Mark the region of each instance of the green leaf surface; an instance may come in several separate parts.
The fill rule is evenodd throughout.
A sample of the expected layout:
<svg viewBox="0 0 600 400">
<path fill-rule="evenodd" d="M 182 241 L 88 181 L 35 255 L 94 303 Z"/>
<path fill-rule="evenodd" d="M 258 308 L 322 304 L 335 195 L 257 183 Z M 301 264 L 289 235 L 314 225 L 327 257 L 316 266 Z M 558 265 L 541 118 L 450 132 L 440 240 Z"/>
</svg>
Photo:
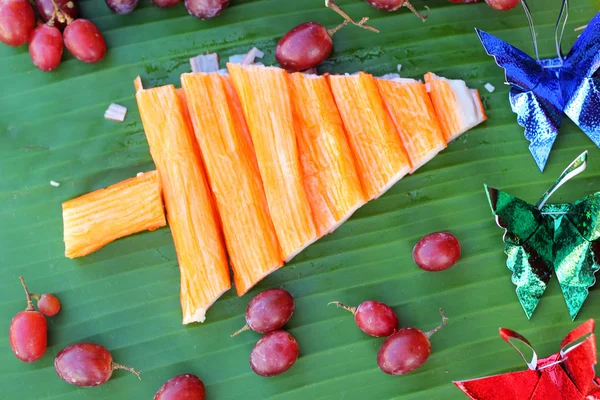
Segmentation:
<svg viewBox="0 0 600 400">
<path fill-rule="evenodd" d="M 231 290 L 209 310 L 207 323 L 182 327 L 179 300 L 179 272 L 169 228 L 122 239 L 83 259 L 69 260 L 63 256 L 61 205 L 63 201 L 154 168 L 133 95 L 132 79 L 140 73 L 148 86 L 179 82 L 179 75 L 188 70 L 188 58 L 202 52 L 217 51 L 225 58 L 254 46 L 266 51 L 265 63 L 272 63 L 275 43 L 289 28 L 311 19 L 333 28 L 341 19 L 323 6 L 323 0 L 233 0 L 230 8 L 214 20 L 200 21 L 188 15 L 182 5 L 163 11 L 144 0 L 132 15 L 112 15 L 102 0 L 82 0 L 82 15 L 96 23 L 105 35 L 110 50 L 103 62 L 89 66 L 65 55 L 62 65 L 53 73 L 41 73 L 31 63 L 26 48 L 0 47 L 0 325 L 6 333 L 12 316 L 26 306 L 17 276 L 24 275 L 32 292 L 53 292 L 63 301 L 60 315 L 49 319 L 49 347 L 43 359 L 33 364 L 20 363 L 12 354 L 6 334 L 0 335 L 0 399 L 150 399 L 165 381 L 178 373 L 195 373 L 205 382 L 209 399 L 466 399 L 450 382 L 525 368 L 519 356 L 497 336 L 500 325 L 516 330 L 527 337 L 542 356 L 557 351 L 562 336 L 584 320 L 598 316 L 600 292 L 594 287 L 576 322 L 571 322 L 556 279 L 552 280 L 531 321 L 527 320 L 517 299 L 503 253 L 502 230 L 495 225 L 483 189 L 484 182 L 507 191 L 534 203 L 570 161 L 587 148 L 590 152 L 588 169 L 553 196 L 553 202 L 569 202 L 600 189 L 600 150 L 573 124 L 566 119 L 544 174 L 538 172 L 508 101 L 508 87 L 503 84 L 503 73 L 485 53 L 472 29 L 477 26 L 532 54 L 530 33 L 521 8 L 499 14 L 484 4 L 456 5 L 443 0 L 427 1 L 432 13 L 425 24 L 405 9 L 392 13 L 376 11 L 361 0 L 339 1 L 346 11 L 357 18 L 366 15 L 382 33 L 374 34 L 349 25 L 335 36 L 335 53 L 320 68 L 322 72 L 394 72 L 400 62 L 403 76 L 419 77 L 429 70 L 450 78 L 462 78 L 482 93 L 489 120 L 461 137 L 415 174 L 404 178 L 383 197 L 364 206 L 338 230 L 309 247 L 284 268 L 268 277 L 242 299 Z M 376 353 L 383 340 L 364 336 L 348 313 L 326 305 L 335 299 L 353 306 L 369 298 L 392 304 L 403 325 L 430 329 L 439 323 L 438 308 L 443 307 L 450 320 L 448 326 L 432 337 L 432 356 L 422 369 L 403 377 L 386 376 L 377 368 Z M 247 358 L 259 335 L 251 332 L 230 339 L 229 334 L 244 325 L 244 310 L 252 295 L 271 287 L 284 287 L 296 297 L 296 312 L 287 327 L 300 343 L 301 355 L 292 369 L 279 377 L 265 379 L 252 374 Z M 142 370 L 142 380 L 118 370 L 106 386 L 82 390 L 61 381 L 53 370 L 53 358 L 65 345 L 90 340 L 110 349 L 116 361 Z M 410 251 L 418 239 L 429 232 L 449 230 L 461 240 L 463 255 L 456 267 L 440 273 L 424 273 L 413 264 Z M 531 0 L 530 4 L 537 27 L 541 56 L 553 56 L 554 28 L 560 1 Z M 600 7 L 597 0 L 572 1 L 564 48 L 568 50 L 577 36 L 573 28 L 586 24 Z M 103 112 L 112 101 L 130 108 L 125 124 L 103 120 Z M 482 87 L 487 81 L 497 88 L 491 95 Z M 425 2 L 414 0 L 414 5 L 423 10 Z M 50 179 L 62 184 L 52 188 Z"/>
</svg>

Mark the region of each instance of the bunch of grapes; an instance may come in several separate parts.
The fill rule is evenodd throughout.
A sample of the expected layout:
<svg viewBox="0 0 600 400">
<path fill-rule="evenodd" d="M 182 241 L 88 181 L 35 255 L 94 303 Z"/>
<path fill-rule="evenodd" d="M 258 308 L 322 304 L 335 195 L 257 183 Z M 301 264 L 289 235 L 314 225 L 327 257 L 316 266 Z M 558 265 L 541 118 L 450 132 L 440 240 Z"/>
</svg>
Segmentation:
<svg viewBox="0 0 600 400">
<path fill-rule="evenodd" d="M 76 58 L 87 63 L 94 63 L 100 61 L 106 53 L 106 46 L 103 36 L 95 25 L 89 21 L 78 17 L 79 12 L 75 0 L 35 0 L 35 6 L 41 23 L 36 28 L 36 14 L 33 8 L 27 0 L 0 0 L 0 41 L 10 46 L 19 46 L 29 43 L 29 52 L 34 65 L 43 71 L 52 71 L 60 64 L 64 46 Z"/>
</svg>

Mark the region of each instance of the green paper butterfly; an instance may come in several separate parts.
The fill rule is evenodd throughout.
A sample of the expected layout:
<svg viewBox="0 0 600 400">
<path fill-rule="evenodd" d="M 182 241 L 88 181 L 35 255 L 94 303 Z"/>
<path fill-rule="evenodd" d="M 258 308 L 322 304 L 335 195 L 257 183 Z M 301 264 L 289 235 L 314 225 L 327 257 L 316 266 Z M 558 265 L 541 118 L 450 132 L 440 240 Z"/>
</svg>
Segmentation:
<svg viewBox="0 0 600 400">
<path fill-rule="evenodd" d="M 513 272 L 512 281 L 516 286 L 516 293 L 528 318 L 531 317 L 545 290 L 552 273 L 556 274 L 571 317 L 574 320 L 588 295 L 589 287 L 595 284 L 595 272 L 600 269 L 600 191 L 570 204 L 546 204 L 547 200 L 561 185 L 585 169 L 587 160 L 587 152 L 584 152 L 571 163 L 555 183 L 542 197 L 535 206 L 492 187 L 485 186 L 489 202 L 498 225 L 505 230 L 504 238 L 508 268 Z"/>
</svg>

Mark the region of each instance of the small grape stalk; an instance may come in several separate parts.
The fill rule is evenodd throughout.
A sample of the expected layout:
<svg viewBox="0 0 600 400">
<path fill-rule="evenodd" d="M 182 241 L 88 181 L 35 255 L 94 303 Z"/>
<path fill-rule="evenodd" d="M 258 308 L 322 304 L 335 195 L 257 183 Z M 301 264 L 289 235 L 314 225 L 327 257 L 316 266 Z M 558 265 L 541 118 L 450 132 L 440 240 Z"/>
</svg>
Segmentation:
<svg viewBox="0 0 600 400">
<path fill-rule="evenodd" d="M 77 343 L 69 346 L 60 351 L 55 359 L 54 364 L 57 375 L 64 381 L 70 384 L 80 387 L 92 387 L 101 385 L 107 382 L 111 377 L 114 370 L 121 369 L 126 370 L 134 374 L 140 379 L 140 373 L 135 369 L 118 364 L 114 362 L 111 353 L 104 347 L 100 345 L 91 343 Z"/>
<path fill-rule="evenodd" d="M 395 11 L 402 7 L 406 7 L 417 16 L 418 16 L 424 23 L 429 15 L 424 15 L 414 8 L 411 3 L 407 0 L 366 0 L 367 3 L 376 8 L 381 10 L 388 11 Z M 424 7 L 429 11 L 428 6 Z"/>
<path fill-rule="evenodd" d="M 460 257 L 461 253 L 461 248 L 458 239 L 453 235 L 447 232 L 436 232 L 425 236 L 417 242 L 413 250 L 413 259 L 417 266 L 425 271 L 434 272 L 445 270 L 456 264 Z"/>
<path fill-rule="evenodd" d="M 57 28 L 62 32 L 70 21 L 74 20 L 78 17 L 79 11 L 76 0 L 35 0 L 35 6 L 42 20 L 50 26 L 53 26 Z"/>
<path fill-rule="evenodd" d="M 352 313 L 356 324 L 363 332 L 371 336 L 378 337 L 385 337 L 394 333 L 398 327 L 398 319 L 391 307 L 383 303 L 371 300 L 362 302 L 358 307 L 349 307 L 344 305 L 337 301 L 331 303 Z"/>
<path fill-rule="evenodd" d="M 403 375 L 411 372 L 419 368 L 426 362 L 430 355 L 431 351 L 430 337 L 446 325 L 448 319 L 445 316 L 442 309 L 439 310 L 442 318 L 442 323 L 431 331 L 425 332 L 413 327 L 400 329 L 387 338 L 379 350 L 377 357 L 377 361 L 380 368 L 383 372 L 392 375 Z"/>
<path fill-rule="evenodd" d="M 162 386 L 154 396 L 154 400 L 205 400 L 205 387 L 202 381 L 197 376 L 189 374 L 183 374 L 170 379 Z"/>
<path fill-rule="evenodd" d="M 39 360 L 45 353 L 47 346 L 47 321 L 43 314 L 35 310 L 33 305 L 31 293 L 28 290 L 23 277 L 19 277 L 24 290 L 26 294 L 27 304 L 25 311 L 17 313 L 11 322 L 9 330 L 9 340 L 12 351 L 19 360 L 26 362 L 33 362 Z"/>
<path fill-rule="evenodd" d="M 333 49 L 333 44 L 332 37 L 336 33 L 343 27 L 349 23 L 374 32 L 379 32 L 374 28 L 365 24 L 369 18 L 365 17 L 358 23 L 347 14 L 332 0 L 326 0 L 326 5 L 344 18 L 344 22 L 336 27 L 331 29 L 327 29 L 321 24 L 314 22 L 306 22 L 295 27 L 286 33 L 279 41 L 276 47 L 275 53 L 275 57 L 278 63 L 285 69 L 291 72 L 306 70 L 317 66 L 329 57 Z"/>
<path fill-rule="evenodd" d="M 269 333 L 259 340 L 253 349 L 250 356 L 250 364 L 253 371 L 260 376 L 269 377 L 281 374 L 293 366 L 298 357 L 299 351 L 299 347 L 295 338 L 287 332 L 282 330 L 277 330 Z"/>
<path fill-rule="evenodd" d="M 268 333 L 279 329 L 289 321 L 294 311 L 294 299 L 290 293 L 282 289 L 271 289 L 262 292 L 255 296 L 250 302 L 246 310 L 245 319 L 246 317 L 246 325 L 236 332 L 231 335 L 233 337 L 244 331 L 251 330 L 261 333 Z"/>
</svg>

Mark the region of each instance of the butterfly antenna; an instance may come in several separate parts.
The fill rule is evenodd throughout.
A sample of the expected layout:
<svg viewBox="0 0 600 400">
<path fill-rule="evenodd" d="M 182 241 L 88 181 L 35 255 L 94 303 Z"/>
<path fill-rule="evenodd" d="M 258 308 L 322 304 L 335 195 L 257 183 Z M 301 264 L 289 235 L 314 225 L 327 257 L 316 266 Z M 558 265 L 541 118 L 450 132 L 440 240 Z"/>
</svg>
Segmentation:
<svg viewBox="0 0 600 400">
<path fill-rule="evenodd" d="M 539 55 L 535 30 L 532 16 L 528 5 L 526 1 L 524 0 L 520 0 L 527 18 L 533 42 L 534 49 L 537 62 L 538 60 L 539 62 Z"/>
<path fill-rule="evenodd" d="M 569 180 L 585 170 L 587 165 L 587 151 L 585 151 L 577 157 L 562 173 L 557 180 L 544 194 L 540 200 L 536 204 L 537 209 L 541 209 L 549 199 L 552 194 L 560 187 Z"/>
<path fill-rule="evenodd" d="M 561 46 L 565 28 L 568 18 L 568 9 L 569 7 L 568 0 L 563 0 L 561 8 L 558 19 L 556 24 L 555 33 L 555 42 L 557 54 L 562 64 L 563 58 L 562 50 L 562 46 Z M 558 33 L 560 29 L 560 34 Z"/>
</svg>

